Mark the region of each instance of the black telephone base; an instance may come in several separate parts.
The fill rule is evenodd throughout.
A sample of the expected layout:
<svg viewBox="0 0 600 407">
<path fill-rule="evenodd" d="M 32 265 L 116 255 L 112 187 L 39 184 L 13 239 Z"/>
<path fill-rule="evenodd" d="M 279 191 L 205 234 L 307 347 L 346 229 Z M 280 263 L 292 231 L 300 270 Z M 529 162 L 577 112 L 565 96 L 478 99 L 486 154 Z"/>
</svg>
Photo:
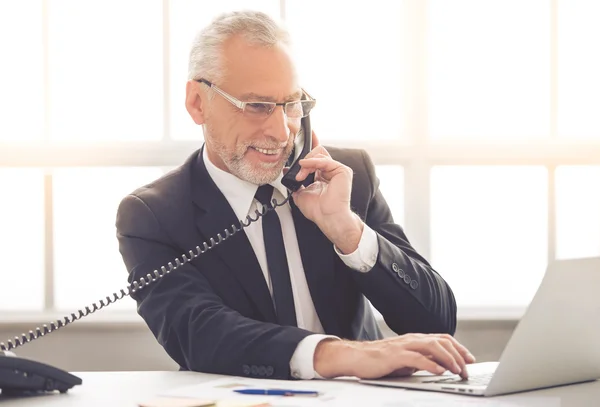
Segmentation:
<svg viewBox="0 0 600 407">
<path fill-rule="evenodd" d="M 82 383 L 82 379 L 65 371 L 49 365 L 24 358 L 13 356 L 9 356 L 0 351 L 0 398 L 32 395 L 41 393 L 57 391 L 61 393 L 65 393 L 74 386 Z"/>
</svg>

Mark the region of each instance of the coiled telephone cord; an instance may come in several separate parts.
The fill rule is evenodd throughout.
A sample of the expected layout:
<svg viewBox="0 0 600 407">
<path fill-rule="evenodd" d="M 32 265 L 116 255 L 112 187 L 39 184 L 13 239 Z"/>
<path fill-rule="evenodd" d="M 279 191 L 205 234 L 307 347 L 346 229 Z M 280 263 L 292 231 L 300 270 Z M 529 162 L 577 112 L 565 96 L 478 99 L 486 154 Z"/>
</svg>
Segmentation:
<svg viewBox="0 0 600 407">
<path fill-rule="evenodd" d="M 290 194 L 280 203 L 272 199 L 272 205 L 262 205 L 261 210 L 255 210 L 255 217 L 248 215 L 244 221 L 240 220 L 238 225 L 232 224 L 230 229 L 226 228 L 223 236 L 221 233 L 217 234 L 217 240 L 210 238 L 209 242 L 203 242 L 201 246 L 196 246 L 195 250 L 191 250 L 186 254 L 174 259 L 175 265 L 171 262 L 167 263 L 167 267 L 163 266 L 144 276 L 135 281 L 126 288 L 119 291 L 86 307 L 61 319 L 51 322 L 49 326 L 45 324 L 41 327 L 36 327 L 35 331 L 31 331 L 27 334 L 24 333 L 20 336 L 15 336 L 14 340 L 8 340 L 6 345 L 3 341 L 0 345 L 0 351 L 9 351 L 53 332 L 110 305 L 111 304 L 142 289 L 146 286 L 158 280 L 220 244 L 250 225 L 269 212 L 288 203 L 291 195 Z"/>
</svg>

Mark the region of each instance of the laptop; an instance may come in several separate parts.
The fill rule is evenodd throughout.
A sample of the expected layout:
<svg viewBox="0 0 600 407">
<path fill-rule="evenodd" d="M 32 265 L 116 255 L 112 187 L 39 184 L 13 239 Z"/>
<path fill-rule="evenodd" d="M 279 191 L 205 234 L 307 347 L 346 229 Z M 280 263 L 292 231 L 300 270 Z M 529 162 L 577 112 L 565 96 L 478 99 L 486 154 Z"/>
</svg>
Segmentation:
<svg viewBox="0 0 600 407">
<path fill-rule="evenodd" d="M 513 333 L 498 362 L 476 363 L 467 366 L 470 379 L 464 380 L 455 374 L 434 375 L 427 372 L 418 372 L 410 377 L 361 380 L 364 384 L 456 393 L 477 396 L 491 396 L 595 380 L 600 378 L 600 270 L 600 258 L 587 258 L 583 259 L 560 260 L 550 264 L 533 299 Z"/>
</svg>

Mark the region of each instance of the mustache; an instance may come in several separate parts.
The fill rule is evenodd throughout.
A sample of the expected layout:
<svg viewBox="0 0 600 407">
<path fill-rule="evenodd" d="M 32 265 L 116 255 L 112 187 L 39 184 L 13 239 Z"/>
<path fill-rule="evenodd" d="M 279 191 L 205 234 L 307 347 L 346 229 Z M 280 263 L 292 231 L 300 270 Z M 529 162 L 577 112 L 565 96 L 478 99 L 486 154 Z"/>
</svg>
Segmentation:
<svg viewBox="0 0 600 407">
<path fill-rule="evenodd" d="M 248 147 L 250 147 L 264 149 L 270 149 L 268 150 L 279 149 L 285 149 L 288 147 L 289 143 L 284 144 L 268 145 L 257 145 L 249 142 Z"/>
<path fill-rule="evenodd" d="M 257 140 L 252 140 L 245 143 L 245 147 L 248 148 L 248 147 L 266 149 L 280 149 L 285 150 L 291 146 L 292 146 L 295 138 L 294 134 L 290 133 L 290 136 L 286 142 L 275 141 L 271 139 Z"/>
</svg>

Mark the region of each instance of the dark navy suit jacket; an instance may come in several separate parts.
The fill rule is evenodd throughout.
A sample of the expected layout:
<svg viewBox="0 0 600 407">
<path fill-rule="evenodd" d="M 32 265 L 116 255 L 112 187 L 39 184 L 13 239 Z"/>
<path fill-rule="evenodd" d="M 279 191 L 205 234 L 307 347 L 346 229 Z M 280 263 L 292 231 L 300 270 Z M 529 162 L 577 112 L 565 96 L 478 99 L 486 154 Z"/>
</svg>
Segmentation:
<svg viewBox="0 0 600 407">
<path fill-rule="evenodd" d="M 227 241 L 132 295 L 138 305 L 138 311 L 165 350 L 183 369 L 251 377 L 290 378 L 289 361 L 299 342 L 312 332 L 298 328 L 277 325 L 273 304 L 261 269 L 246 235 L 240 232 Z M 373 340 L 383 338 L 366 298 L 381 312 L 388 326 L 397 333 L 454 333 L 456 322 L 456 303 L 450 287 L 412 247 L 401 227 L 394 223 L 389 209 L 379 189 L 373 163 L 364 151 L 329 148 L 331 156 L 354 170 L 351 207 L 377 234 L 379 249 L 378 261 L 368 273 L 362 273 L 348 268 L 336 254 L 332 245 L 315 224 L 305 218 L 292 202 L 292 212 L 302 260 L 310 292 L 318 315 L 326 333 L 353 340 Z M 150 184 L 138 189 L 123 199 L 119 207 L 116 224 L 120 248 L 131 282 L 174 260 L 238 222 L 232 209 L 208 174 L 201 153 L 198 149 L 183 165 Z"/>
</svg>

